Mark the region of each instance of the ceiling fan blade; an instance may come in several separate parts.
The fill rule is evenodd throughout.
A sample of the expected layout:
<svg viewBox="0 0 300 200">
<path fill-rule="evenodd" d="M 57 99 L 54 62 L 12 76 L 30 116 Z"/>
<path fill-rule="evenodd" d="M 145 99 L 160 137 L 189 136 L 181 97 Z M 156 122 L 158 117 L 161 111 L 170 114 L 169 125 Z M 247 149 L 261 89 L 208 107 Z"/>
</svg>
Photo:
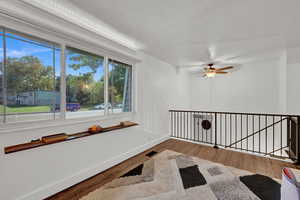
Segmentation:
<svg viewBox="0 0 300 200">
<path fill-rule="evenodd" d="M 230 72 L 219 71 L 214 72 L 217 74 L 226 74 Z"/>
<path fill-rule="evenodd" d="M 232 69 L 235 67 L 232 66 L 229 66 L 225 67 L 216 69 L 216 71 L 220 71 Z"/>
</svg>

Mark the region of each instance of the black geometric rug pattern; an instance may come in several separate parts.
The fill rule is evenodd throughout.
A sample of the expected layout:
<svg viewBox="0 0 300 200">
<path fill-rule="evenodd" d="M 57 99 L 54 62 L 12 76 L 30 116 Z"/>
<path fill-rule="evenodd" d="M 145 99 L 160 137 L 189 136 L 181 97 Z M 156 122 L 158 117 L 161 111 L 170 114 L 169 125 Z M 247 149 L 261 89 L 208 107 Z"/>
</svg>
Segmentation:
<svg viewBox="0 0 300 200">
<path fill-rule="evenodd" d="M 200 199 L 207 200 L 280 200 L 280 185 L 277 180 L 273 180 L 272 178 L 260 175 L 230 167 L 171 151 L 167 150 L 160 153 L 156 153 L 147 161 L 135 167 L 122 175 L 118 178 L 100 188 L 95 190 L 80 200 L 172 200 L 196 200 Z"/>
<path fill-rule="evenodd" d="M 140 165 L 133 169 L 121 176 L 121 177 L 136 176 L 143 174 L 142 173 L 142 171 L 144 166 L 145 165 L 141 164 Z"/>
</svg>

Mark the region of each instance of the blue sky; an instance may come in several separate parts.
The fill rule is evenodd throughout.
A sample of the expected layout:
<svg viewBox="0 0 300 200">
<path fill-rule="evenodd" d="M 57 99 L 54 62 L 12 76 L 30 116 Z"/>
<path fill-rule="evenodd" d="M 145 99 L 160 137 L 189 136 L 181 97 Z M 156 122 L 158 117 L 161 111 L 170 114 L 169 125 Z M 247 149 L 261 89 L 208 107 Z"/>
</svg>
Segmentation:
<svg viewBox="0 0 300 200">
<path fill-rule="evenodd" d="M 44 46 L 18 40 L 7 37 L 6 42 L 7 40 L 7 56 L 10 57 L 15 57 L 19 58 L 25 56 L 34 56 L 38 57 L 43 64 L 43 65 L 48 66 L 53 66 L 53 49 Z M 67 74 L 78 75 L 93 71 L 87 66 L 82 67 L 78 70 L 73 70 L 72 68 L 68 67 L 68 65 L 74 63 L 74 61 L 67 60 L 66 62 L 67 66 Z M 55 66 L 56 76 L 60 76 L 60 51 L 56 51 L 55 60 Z M 104 73 L 104 69 L 103 66 L 99 66 L 98 70 L 97 71 L 94 75 L 94 80 L 97 81 L 102 77 Z M 0 40 L 0 51 L 1 55 L 0 58 L 3 57 L 3 48 L 2 37 Z"/>
</svg>

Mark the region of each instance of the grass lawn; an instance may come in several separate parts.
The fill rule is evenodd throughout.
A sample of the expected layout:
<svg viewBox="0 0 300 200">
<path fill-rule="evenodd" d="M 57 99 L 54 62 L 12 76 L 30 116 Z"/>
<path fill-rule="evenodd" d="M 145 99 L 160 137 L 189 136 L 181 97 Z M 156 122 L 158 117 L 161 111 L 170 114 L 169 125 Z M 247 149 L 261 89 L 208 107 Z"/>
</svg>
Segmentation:
<svg viewBox="0 0 300 200">
<path fill-rule="evenodd" d="M 93 110 L 94 108 L 94 106 L 92 105 L 81 105 L 80 108 L 79 112 L 80 111 L 84 111 Z"/>
<path fill-rule="evenodd" d="M 6 113 L 24 113 L 41 112 L 50 112 L 50 106 L 10 106 L 12 107 L 8 106 L 6 108 Z M 3 107 L 4 108 L 1 104 L 0 106 L 0 112 L 3 111 Z"/>
</svg>

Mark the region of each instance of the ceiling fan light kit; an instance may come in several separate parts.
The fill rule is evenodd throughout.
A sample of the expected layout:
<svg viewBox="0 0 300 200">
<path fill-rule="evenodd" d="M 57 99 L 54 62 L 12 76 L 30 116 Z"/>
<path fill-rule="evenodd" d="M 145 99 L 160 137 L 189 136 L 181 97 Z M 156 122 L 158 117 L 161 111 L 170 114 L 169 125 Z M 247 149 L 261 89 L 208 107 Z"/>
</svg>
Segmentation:
<svg viewBox="0 0 300 200">
<path fill-rule="evenodd" d="M 204 73 L 203 71 L 204 76 L 202 77 L 205 77 L 212 78 L 216 76 L 216 74 L 228 74 L 229 72 L 225 70 L 230 70 L 234 68 L 233 66 L 228 66 L 221 68 L 217 68 L 213 67 L 214 65 L 213 63 L 209 63 L 208 65 L 207 63 L 208 69 L 206 66 L 204 69 Z"/>
<path fill-rule="evenodd" d="M 215 77 L 216 75 L 216 73 L 214 72 L 207 72 L 205 75 L 206 77 L 211 78 Z"/>
</svg>

